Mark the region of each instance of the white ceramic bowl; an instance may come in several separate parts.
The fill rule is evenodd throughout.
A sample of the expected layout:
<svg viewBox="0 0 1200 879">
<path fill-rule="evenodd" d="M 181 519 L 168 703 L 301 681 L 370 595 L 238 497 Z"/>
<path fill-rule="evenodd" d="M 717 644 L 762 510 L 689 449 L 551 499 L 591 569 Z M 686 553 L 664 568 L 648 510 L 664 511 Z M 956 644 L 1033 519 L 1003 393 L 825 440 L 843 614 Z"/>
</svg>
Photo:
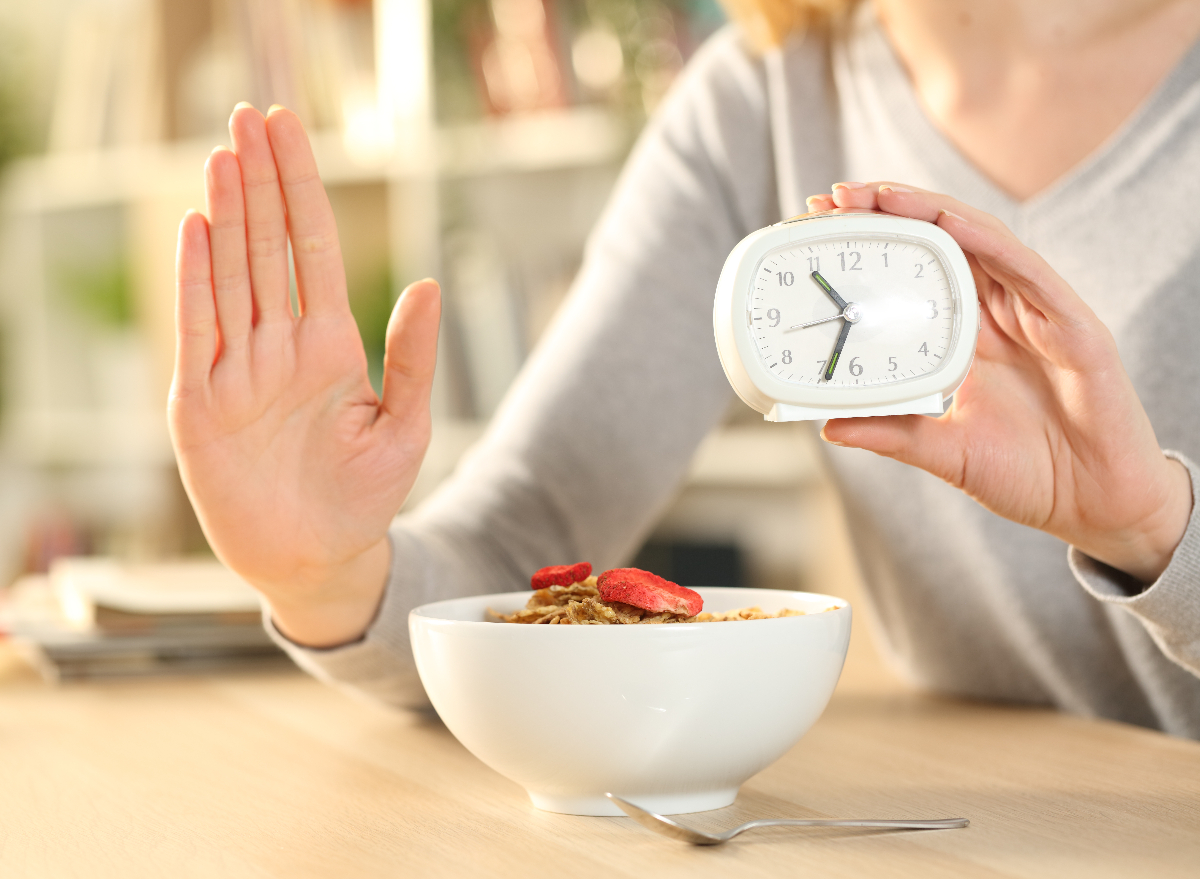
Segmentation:
<svg viewBox="0 0 1200 879">
<path fill-rule="evenodd" d="M 784 754 L 820 716 L 838 680 L 849 643 L 852 610 L 844 600 L 811 593 L 759 589 L 699 588 L 708 611 L 757 605 L 770 612 L 785 607 L 809 611 L 810 615 L 767 620 L 665 625 L 559 626 L 504 624 L 484 621 L 487 607 L 506 613 L 524 606 L 530 592 L 496 594 L 430 603 L 412 611 L 409 622 L 417 669 L 434 707 L 451 732 L 483 763 L 526 788 L 535 806 L 549 811 L 586 815 L 621 815 L 603 794 L 613 792 L 663 814 L 676 814 L 721 808 L 732 803 L 741 784 Z"/>
</svg>

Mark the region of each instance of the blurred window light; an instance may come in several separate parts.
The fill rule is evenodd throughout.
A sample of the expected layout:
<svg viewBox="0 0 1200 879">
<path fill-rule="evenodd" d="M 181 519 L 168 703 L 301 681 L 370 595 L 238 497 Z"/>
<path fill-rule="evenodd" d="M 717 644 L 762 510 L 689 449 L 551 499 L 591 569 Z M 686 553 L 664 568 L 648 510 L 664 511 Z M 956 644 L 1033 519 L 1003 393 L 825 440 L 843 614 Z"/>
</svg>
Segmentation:
<svg viewBox="0 0 1200 879">
<path fill-rule="evenodd" d="M 50 147 L 52 151 L 70 152 L 97 148 L 103 142 L 110 76 L 119 30 L 116 9 L 96 4 L 84 4 L 75 8 L 69 19 L 63 43 L 62 64 L 50 132 Z"/>
<path fill-rule="evenodd" d="M 422 142 L 429 119 L 429 75 L 428 8 L 425 0 L 375 0 L 375 38 L 379 105 L 391 118 L 387 121 L 394 127 L 392 137 L 411 141 L 414 147 Z"/>
<path fill-rule="evenodd" d="M 395 129 L 388 109 L 379 104 L 374 76 L 361 74 L 347 79 L 344 83 L 341 99 L 342 133 L 343 145 L 350 159 L 365 165 L 375 165 L 387 159 L 395 145 Z"/>
<path fill-rule="evenodd" d="M 624 59 L 620 40 L 611 30 L 600 28 L 591 28 L 582 32 L 576 39 L 572 48 L 572 64 L 577 77 L 581 84 L 594 91 L 604 91 L 612 87 L 620 80 L 624 67 Z"/>
</svg>

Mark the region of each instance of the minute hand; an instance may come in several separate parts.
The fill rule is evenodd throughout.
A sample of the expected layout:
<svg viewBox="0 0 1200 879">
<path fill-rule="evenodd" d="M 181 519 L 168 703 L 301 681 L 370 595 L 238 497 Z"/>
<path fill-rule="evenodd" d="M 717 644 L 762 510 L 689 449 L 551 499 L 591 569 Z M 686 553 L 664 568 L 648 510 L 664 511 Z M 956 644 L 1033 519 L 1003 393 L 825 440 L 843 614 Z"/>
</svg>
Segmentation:
<svg viewBox="0 0 1200 879">
<path fill-rule="evenodd" d="M 845 310 L 847 306 L 847 302 L 837 293 L 823 276 L 817 270 L 810 273 L 812 278 L 820 287 L 823 291 L 831 297 L 840 310 Z"/>
<path fill-rule="evenodd" d="M 837 340 L 835 348 L 828 363 L 824 376 L 825 381 L 830 381 L 843 349 L 851 326 L 850 322 L 846 320 L 843 324 Z"/>
</svg>

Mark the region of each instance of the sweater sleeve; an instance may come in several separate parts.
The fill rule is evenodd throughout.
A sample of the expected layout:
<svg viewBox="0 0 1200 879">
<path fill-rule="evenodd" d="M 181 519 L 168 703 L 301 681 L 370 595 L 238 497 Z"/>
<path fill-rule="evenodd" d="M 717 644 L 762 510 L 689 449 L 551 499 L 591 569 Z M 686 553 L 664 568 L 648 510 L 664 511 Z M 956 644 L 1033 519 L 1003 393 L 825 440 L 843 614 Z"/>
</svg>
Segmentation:
<svg viewBox="0 0 1200 879">
<path fill-rule="evenodd" d="M 696 447 L 728 407 L 732 395 L 716 354 L 712 326 L 712 296 L 724 259 L 739 238 L 778 219 L 763 68 L 728 29 L 702 47 L 638 142 L 590 242 L 572 292 L 527 362 L 479 444 L 464 459 L 455 474 L 416 511 L 398 518 L 391 529 L 392 561 L 390 580 L 375 619 L 360 642 L 326 650 L 305 649 L 288 642 L 267 622 L 277 640 L 301 666 L 321 678 L 391 704 L 411 704 L 424 698 L 414 672 L 407 626 L 409 610 L 431 600 L 528 588 L 530 573 L 545 565 L 588 561 L 598 568 L 614 566 L 634 551 L 681 481 Z"/>
<path fill-rule="evenodd" d="M 1069 551 L 1069 561 L 1072 571 L 1085 590 L 1100 601 L 1124 608 L 1141 622 L 1157 645 L 1167 657 L 1193 674 L 1200 677 L 1200 467 L 1179 452 L 1165 451 L 1166 456 L 1185 464 L 1191 478 L 1193 504 L 1191 517 L 1182 539 L 1165 571 L 1153 584 L 1144 588 L 1126 574 L 1092 558 L 1072 546 Z"/>
</svg>

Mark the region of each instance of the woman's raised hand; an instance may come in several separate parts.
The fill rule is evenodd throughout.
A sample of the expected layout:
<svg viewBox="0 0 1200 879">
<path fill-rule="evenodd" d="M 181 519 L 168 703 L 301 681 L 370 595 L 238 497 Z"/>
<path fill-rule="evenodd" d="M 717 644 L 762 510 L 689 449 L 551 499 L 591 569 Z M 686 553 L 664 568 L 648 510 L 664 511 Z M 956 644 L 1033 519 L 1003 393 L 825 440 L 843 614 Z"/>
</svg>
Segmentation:
<svg viewBox="0 0 1200 879">
<path fill-rule="evenodd" d="M 865 449 L 917 466 L 951 483 L 997 514 L 1053 534 L 1091 556 L 1148 583 L 1154 581 L 1166 567 L 1188 524 L 1192 503 L 1191 481 L 1184 466 L 1163 456 L 1152 427 L 1121 362 L 1111 333 L 1075 292 L 1042 258 L 1019 242 L 999 220 L 949 198 L 894 184 L 836 184 L 832 193 L 809 198 L 810 210 L 860 206 L 936 223 L 959 243 L 971 264 L 981 306 L 981 327 L 974 365 L 948 411 L 939 418 L 915 415 L 829 420 L 823 438 L 835 444 Z"/>
<path fill-rule="evenodd" d="M 349 305 L 336 225 L 305 133 L 295 114 L 276 107 L 265 117 L 248 105 L 238 105 L 230 120 L 234 149 L 217 148 L 206 163 L 207 217 L 190 211 L 180 226 L 177 262 L 177 356 L 169 403 L 169 425 L 183 480 L 211 546 L 220 558 L 267 597 L 277 625 L 294 640 L 317 647 L 352 641 L 366 629 L 382 595 L 390 562 L 386 529 L 414 483 L 430 434 L 429 400 L 436 356 L 441 294 L 433 280 L 410 285 L 397 302 L 388 327 L 382 401 L 369 384 L 365 354 Z M 294 313 L 289 296 L 288 240 L 292 245 L 299 309 Z"/>
</svg>

